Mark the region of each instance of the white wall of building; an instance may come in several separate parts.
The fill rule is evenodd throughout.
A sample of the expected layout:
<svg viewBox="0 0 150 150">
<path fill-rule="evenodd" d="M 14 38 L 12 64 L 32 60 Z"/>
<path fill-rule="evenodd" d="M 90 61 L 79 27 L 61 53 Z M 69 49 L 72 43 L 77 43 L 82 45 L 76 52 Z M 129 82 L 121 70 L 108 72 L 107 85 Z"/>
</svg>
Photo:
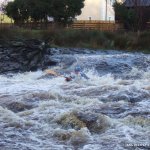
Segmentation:
<svg viewBox="0 0 150 150">
<path fill-rule="evenodd" d="M 96 10 L 100 10 L 100 1 L 102 0 L 85 0 L 84 7 L 82 10 L 82 14 L 76 18 L 79 20 L 89 20 L 89 18 L 90 16 L 92 20 L 99 20 L 100 16 L 101 18 L 99 11 Z"/>
<path fill-rule="evenodd" d="M 106 0 L 85 0 L 85 5 L 83 9 L 82 10 L 82 14 L 76 18 L 78 19 L 76 20 L 89 20 L 89 17 L 91 17 L 91 20 L 101 20 L 114 21 L 115 19 L 115 14 L 114 10 L 112 6 L 114 2 L 114 0 L 107 0 L 107 14 L 106 11 Z M 106 18 L 107 15 L 107 20 Z"/>
</svg>

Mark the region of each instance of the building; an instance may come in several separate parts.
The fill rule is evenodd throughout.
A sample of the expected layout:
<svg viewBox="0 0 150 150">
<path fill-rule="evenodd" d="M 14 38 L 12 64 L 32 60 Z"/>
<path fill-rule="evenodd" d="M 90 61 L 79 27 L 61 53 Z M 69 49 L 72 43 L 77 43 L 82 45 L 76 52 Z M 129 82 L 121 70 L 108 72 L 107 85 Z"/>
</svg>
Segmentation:
<svg viewBox="0 0 150 150">
<path fill-rule="evenodd" d="M 130 8 L 133 7 L 137 6 L 140 7 L 150 7 L 150 0 L 126 0 L 125 3 L 126 7 Z"/>
<path fill-rule="evenodd" d="M 138 24 L 140 25 L 140 29 L 150 29 L 150 0 L 125 0 L 124 5 L 125 3 L 125 6 L 129 9 L 135 10 L 136 13 L 139 19 L 138 20 Z"/>
<path fill-rule="evenodd" d="M 85 5 L 83 9 L 82 10 L 82 14 L 76 18 L 78 19 L 76 20 L 96 20 L 111 21 L 115 21 L 115 13 L 113 7 L 113 3 L 114 5 L 115 0 L 85 0 Z M 121 2 L 123 0 L 117 0 Z"/>
</svg>

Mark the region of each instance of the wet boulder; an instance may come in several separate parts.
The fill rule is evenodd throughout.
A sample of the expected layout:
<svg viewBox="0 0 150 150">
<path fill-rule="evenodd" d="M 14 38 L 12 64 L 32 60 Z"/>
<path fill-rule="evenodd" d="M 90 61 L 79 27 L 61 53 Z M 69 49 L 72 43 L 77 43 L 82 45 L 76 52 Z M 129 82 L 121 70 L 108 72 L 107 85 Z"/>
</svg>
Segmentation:
<svg viewBox="0 0 150 150">
<path fill-rule="evenodd" d="M 66 114 L 60 117 L 57 121 L 58 124 L 62 125 L 63 128 L 68 129 L 74 129 L 78 130 L 82 128 L 86 127 L 86 124 L 78 118 L 77 117 L 74 113 L 68 113 L 70 114 Z"/>
<path fill-rule="evenodd" d="M 9 104 L 6 106 L 9 110 L 10 110 L 16 113 L 19 112 L 32 109 L 33 107 L 33 106 L 21 103 L 22 102 L 13 102 Z"/>
<path fill-rule="evenodd" d="M 49 56 L 51 55 L 45 55 L 44 58 L 44 62 L 43 60 L 44 66 L 52 66 L 57 65 L 57 62 L 55 60 L 51 60 L 53 59 Z"/>
<path fill-rule="evenodd" d="M 46 44 L 40 40 L 33 39 L 29 40 L 25 40 L 23 39 L 21 40 L 13 40 L 8 42 L 6 41 L 3 43 L 0 49 L 0 73 L 5 73 L 10 72 L 14 73 L 27 71 L 35 71 L 38 69 L 44 69 L 48 67 L 49 66 L 56 65 L 57 62 L 53 61 L 49 56 L 49 59 L 47 59 L 46 55 L 50 55 L 47 52 L 47 44 Z"/>
<path fill-rule="evenodd" d="M 62 116 L 62 117 L 57 120 L 57 123 L 61 125 L 62 125 L 63 128 L 68 129 L 74 129 L 78 130 L 82 128 L 87 127 L 90 132 L 99 133 L 104 132 L 110 125 L 110 121 L 109 123 L 108 117 L 107 117 L 104 115 L 96 113 L 86 112 L 74 112 L 67 114 Z"/>
<path fill-rule="evenodd" d="M 84 112 L 78 112 L 76 113 L 75 113 L 78 119 L 84 122 L 85 123 L 87 128 L 92 132 L 99 133 L 103 132 L 110 126 L 110 122 L 108 121 L 108 117 L 107 117 L 104 115 L 98 113 Z"/>
</svg>

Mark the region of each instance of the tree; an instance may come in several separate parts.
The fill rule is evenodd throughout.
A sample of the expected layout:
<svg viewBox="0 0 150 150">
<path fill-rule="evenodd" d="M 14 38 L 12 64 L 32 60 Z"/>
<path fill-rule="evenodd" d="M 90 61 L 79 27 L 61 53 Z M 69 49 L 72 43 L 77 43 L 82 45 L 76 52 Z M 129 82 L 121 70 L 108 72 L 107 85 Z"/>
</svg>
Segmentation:
<svg viewBox="0 0 150 150">
<path fill-rule="evenodd" d="M 14 22 L 18 24 L 19 23 L 23 23 L 28 20 L 29 16 L 29 12 L 27 8 L 28 8 L 27 5 L 27 3 L 23 0 L 16 0 L 13 2 L 8 2 L 8 4 L 6 5 L 4 10 L 7 16 L 8 16 L 14 20 Z"/>
<path fill-rule="evenodd" d="M 52 6 L 51 10 L 52 8 L 52 15 L 54 19 L 57 23 L 63 23 L 65 25 L 71 22 L 76 16 L 81 14 L 81 10 L 84 6 L 84 0 L 53 0 L 52 3 L 51 7 Z"/>
<path fill-rule="evenodd" d="M 56 22 L 65 25 L 71 22 L 76 16 L 81 14 L 81 10 L 84 6 L 84 0 L 14 0 L 13 2 L 9 2 L 5 7 L 5 11 L 8 16 L 13 19 L 14 19 L 15 23 L 22 22 L 24 23 L 30 20 L 31 20 L 34 22 L 47 22 L 47 20 L 48 16 L 53 17 L 55 21 Z"/>
<path fill-rule="evenodd" d="M 39 0 L 28 0 L 27 2 L 29 14 L 31 19 L 36 22 L 39 21 L 41 22 L 44 21 L 46 22 L 47 20 L 48 14 L 50 14 L 50 8 L 51 10 L 50 5 L 50 0 L 41 0 L 43 1 Z"/>
</svg>

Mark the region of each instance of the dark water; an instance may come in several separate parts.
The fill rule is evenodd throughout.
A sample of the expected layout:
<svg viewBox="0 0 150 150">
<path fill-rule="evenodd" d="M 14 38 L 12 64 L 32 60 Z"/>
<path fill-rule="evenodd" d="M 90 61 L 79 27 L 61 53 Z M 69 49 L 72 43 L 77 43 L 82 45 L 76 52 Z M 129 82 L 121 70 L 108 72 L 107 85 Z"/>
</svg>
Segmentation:
<svg viewBox="0 0 150 150">
<path fill-rule="evenodd" d="M 0 75 L 0 150 L 72 150 L 76 149 L 83 150 L 115 150 L 150 149 L 150 55 L 146 55 L 139 53 L 126 53 L 114 51 L 108 51 L 92 52 L 86 51 L 85 54 L 68 53 L 59 55 L 55 54 L 52 58 L 59 63 L 54 68 L 50 68 L 62 74 L 66 74 L 74 70 L 75 66 L 80 65 L 83 70 L 90 79 L 88 80 L 78 78 L 70 82 L 66 82 L 63 77 L 51 78 L 44 77 L 45 73 L 41 71 L 33 72 L 28 72 L 21 74 L 5 75 Z M 42 76 L 44 78 L 37 79 Z"/>
</svg>

